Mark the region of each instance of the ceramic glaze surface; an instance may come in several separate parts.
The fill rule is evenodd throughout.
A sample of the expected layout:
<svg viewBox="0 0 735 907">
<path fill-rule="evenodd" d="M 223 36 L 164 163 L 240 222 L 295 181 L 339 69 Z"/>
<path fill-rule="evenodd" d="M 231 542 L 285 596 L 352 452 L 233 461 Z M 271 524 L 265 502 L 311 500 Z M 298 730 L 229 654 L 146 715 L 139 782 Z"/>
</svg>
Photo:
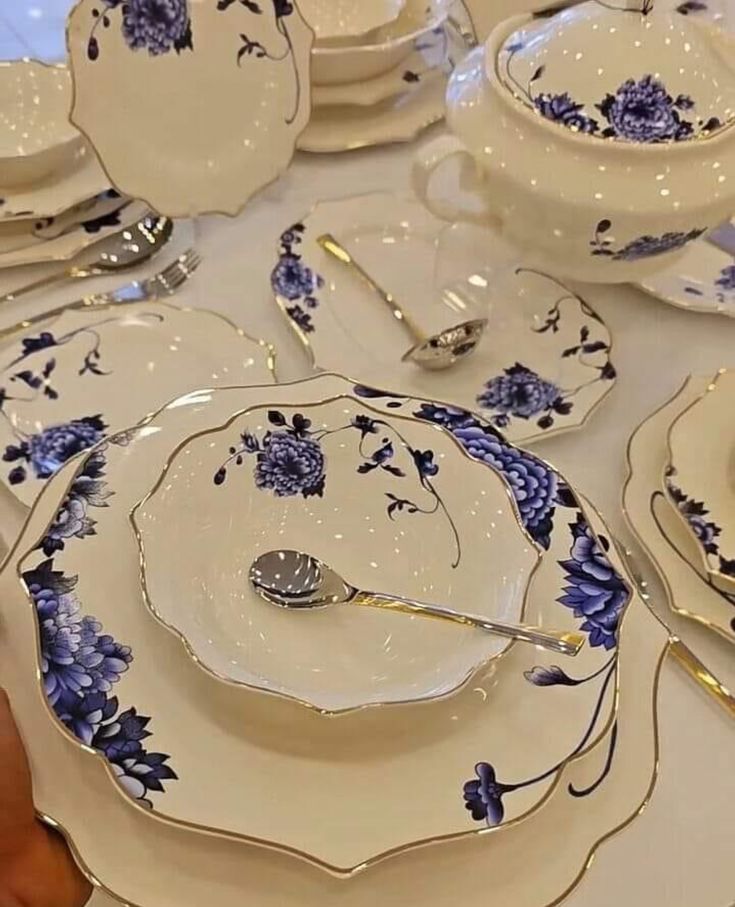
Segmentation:
<svg viewBox="0 0 735 907">
<path fill-rule="evenodd" d="M 358 400 L 344 398 L 318 406 L 254 410 L 185 444 L 176 454 L 158 486 L 136 512 L 148 596 L 155 614 L 182 634 L 201 663 L 220 677 L 336 712 L 367 705 L 438 697 L 461 685 L 474 670 L 508 647 L 507 640 L 416 617 L 345 605 L 297 614 L 262 601 L 248 584 L 248 571 L 255 558 L 275 547 L 307 551 L 332 566 L 359 588 L 406 596 L 512 622 L 520 620 L 524 591 L 539 556 L 519 525 L 504 483 L 467 458 L 459 446 L 433 427 L 417 421 L 379 416 Z"/>
<path fill-rule="evenodd" d="M 68 118 L 71 101 L 71 81 L 67 67 L 48 66 L 28 61 L 12 63 L 0 63 L 0 185 L 3 189 L 42 179 L 74 161 L 74 151 L 83 143 L 80 134 L 69 122 Z"/>
<path fill-rule="evenodd" d="M 366 3 L 359 0 L 301 0 L 299 5 L 306 20 L 313 29 L 318 39 L 342 38 L 354 39 L 395 20 L 401 12 L 405 4 L 405 0 L 372 0 Z"/>
<path fill-rule="evenodd" d="M 89 137 L 117 189 L 143 201 L 167 216 L 185 216 L 208 211 L 235 215 L 255 192 L 274 180 L 289 165 L 298 135 L 308 120 L 310 109 L 309 55 L 314 36 L 294 5 L 277 3 L 262 7 L 226 0 L 215 4 L 174 2 L 172 17 L 158 20 L 148 4 L 122 4 L 115 0 L 83 0 L 73 9 L 68 28 L 70 58 L 75 87 L 72 120 Z M 118 108 L 129 112 L 125 119 L 115 115 Z"/>
</svg>

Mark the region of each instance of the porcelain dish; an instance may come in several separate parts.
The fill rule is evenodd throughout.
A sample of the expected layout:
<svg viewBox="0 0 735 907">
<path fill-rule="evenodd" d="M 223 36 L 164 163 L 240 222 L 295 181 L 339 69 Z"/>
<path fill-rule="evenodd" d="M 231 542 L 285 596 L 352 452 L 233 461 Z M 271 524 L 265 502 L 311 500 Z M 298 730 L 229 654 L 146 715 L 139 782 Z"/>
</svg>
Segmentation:
<svg viewBox="0 0 735 907">
<path fill-rule="evenodd" d="M 454 405 L 483 414 L 513 442 L 524 442 L 581 426 L 614 386 L 616 374 L 612 359 L 610 332 L 602 320 L 583 299 L 552 277 L 525 268 L 515 255 L 481 229 L 456 226 L 449 230 L 416 201 L 387 193 L 376 193 L 319 203 L 307 216 L 283 232 L 271 281 L 275 300 L 303 342 L 314 368 L 347 372 L 367 385 L 392 388 L 394 397 L 442 397 Z M 468 318 L 489 317 L 488 329 L 476 352 L 462 365 L 448 371 L 430 373 L 402 360 L 407 340 L 378 297 L 359 278 L 324 252 L 316 240 L 327 230 L 334 234 L 387 292 L 391 292 L 424 331 L 431 335 Z"/>
<path fill-rule="evenodd" d="M 150 211 L 144 203 L 121 199 L 114 191 L 111 196 L 105 193 L 86 204 L 72 208 L 56 217 L 51 217 L 38 221 L 14 221 L 0 227 L 0 268 L 9 268 L 46 262 L 67 260 L 79 254 L 87 248 L 142 220 Z M 3 226 L 15 228 L 7 234 L 3 235 Z"/>
<path fill-rule="evenodd" d="M 67 120 L 71 101 L 71 80 L 66 66 L 51 66 L 27 60 L 0 63 L 0 185 L 3 191 L 9 188 L 31 184 L 48 177 L 73 162 L 75 153 L 82 145 L 82 136 Z"/>
<path fill-rule="evenodd" d="M 7 342 L 0 352 L 1 392 L 0 442 L 4 464 L 0 479 L 25 505 L 33 502 L 46 480 L 72 455 L 95 444 L 108 433 L 118 431 L 156 409 L 181 388 L 183 374 L 190 385 L 226 384 L 238 379 L 258 383 L 271 379 L 273 352 L 268 346 L 251 339 L 221 316 L 202 310 L 186 310 L 166 302 L 115 304 L 106 309 L 70 310 L 51 322 L 28 329 L 20 325 L 14 340 Z"/>
<path fill-rule="evenodd" d="M 319 405 L 252 409 L 178 446 L 149 496 L 132 514 L 140 546 L 143 585 L 152 613 L 181 636 L 199 663 L 221 679 L 299 701 L 326 713 L 342 712 L 374 704 L 423 701 L 447 695 L 509 646 L 506 639 L 417 617 L 345 605 L 299 614 L 267 604 L 243 580 L 255 558 L 275 547 L 308 552 L 334 567 L 360 588 L 387 592 L 514 623 L 520 622 L 526 586 L 539 557 L 531 539 L 525 534 L 503 480 L 473 461 L 463 448 L 437 428 L 412 417 L 380 415 L 359 399 L 340 397 Z M 307 464 L 297 479 L 289 465 L 294 457 Z"/>
<path fill-rule="evenodd" d="M 405 5 L 405 0 L 372 0 L 368 3 L 360 3 L 353 0 L 300 0 L 299 6 L 303 15 L 313 30 L 318 41 L 333 39 L 347 40 L 356 44 L 355 39 L 368 37 L 370 33 L 396 20 Z"/>
<path fill-rule="evenodd" d="M 128 9 L 116 4 L 101 17 L 99 0 L 80 0 L 70 15 L 67 35 L 75 93 L 71 118 L 95 148 L 113 185 L 122 193 L 145 201 L 154 210 L 171 217 L 208 213 L 237 214 L 253 194 L 279 176 L 290 163 L 297 137 L 308 121 L 310 110 L 309 57 L 314 36 L 294 4 L 274 4 L 265 13 L 253 4 L 234 2 L 179 4 L 172 20 L 158 21 L 146 5 Z"/>
<path fill-rule="evenodd" d="M 735 318 L 735 257 L 711 243 L 704 237 L 689 244 L 682 256 L 670 265 L 644 279 L 639 288 L 665 302 L 690 311 L 720 314 Z"/>
<path fill-rule="evenodd" d="M 701 576 L 695 564 L 698 553 L 692 537 L 672 503 L 664 482 L 664 475 L 668 460 L 667 437 L 669 429 L 677 417 L 700 398 L 716 376 L 691 376 L 678 392 L 640 425 L 631 438 L 628 448 L 628 475 L 623 495 L 623 503 L 626 520 L 633 533 L 650 557 L 667 594 L 668 604 L 677 614 L 700 623 L 731 641 L 735 641 L 735 600 L 726 593 L 716 588 L 710 578 Z"/>
<path fill-rule="evenodd" d="M 666 471 L 665 483 L 670 498 L 697 547 L 699 570 L 710 578 L 717 588 L 735 596 L 735 535 L 732 492 L 734 440 L 731 436 L 731 406 L 735 373 L 722 371 L 707 388 L 704 394 L 680 415 L 672 424 L 668 436 L 669 458 Z"/>
<path fill-rule="evenodd" d="M 601 99 L 594 127 L 591 112 L 574 102 L 576 83 L 549 82 L 549 88 L 532 107 L 506 88 L 499 77 L 489 78 L 505 46 L 521 49 L 521 41 L 508 45 L 509 39 L 534 20 L 524 15 L 497 25 L 484 48 L 475 49 L 454 71 L 447 93 L 447 121 L 452 136 L 443 136 L 423 148 L 415 162 L 413 176 L 417 195 L 438 215 L 450 221 L 469 220 L 491 224 L 527 255 L 532 265 L 548 272 L 590 282 L 635 282 L 674 262 L 688 245 L 733 214 L 735 207 L 735 128 L 731 128 L 730 92 L 735 98 L 732 39 L 714 29 L 704 29 L 688 17 L 653 9 L 647 14 L 592 3 L 600 37 L 606 29 L 613 44 L 618 31 L 626 34 L 626 44 L 638 33 L 642 48 L 656 41 L 665 45 L 669 33 L 674 34 L 679 47 L 691 30 L 691 46 L 709 54 L 706 71 L 692 70 L 689 89 L 677 78 L 671 84 L 683 93 L 674 97 L 651 71 L 670 70 L 673 60 L 650 55 L 643 70 L 636 69 L 614 94 Z M 463 162 L 467 182 L 481 207 L 468 207 L 436 192 L 432 175 L 450 158 Z M 703 87 L 701 140 L 688 140 L 700 128 L 694 112 L 701 82 L 710 86 L 718 71 L 723 70 L 721 127 L 711 125 L 714 98 Z M 576 47 L 569 49 L 557 41 L 549 45 L 549 60 L 578 60 L 580 77 L 588 64 L 598 66 L 598 57 Z M 534 27 L 558 28 L 557 19 L 569 30 L 590 15 L 591 3 L 581 3 Z M 552 79 L 550 64 L 540 64 L 534 83 Z M 632 57 L 611 51 L 607 54 L 622 65 Z M 595 134 L 618 130 L 625 141 Z M 537 44 L 530 41 L 530 52 L 537 53 Z"/>
<path fill-rule="evenodd" d="M 267 407 L 300 406 L 343 394 L 365 401 L 344 378 L 319 376 L 294 385 L 195 392 L 171 404 L 156 418 L 65 467 L 52 480 L 45 501 L 68 499 L 48 508 L 22 569 L 31 600 L 41 602 L 48 582 L 79 621 L 91 613 L 113 656 L 93 725 L 69 717 L 87 707 L 75 691 L 57 694 L 51 675 L 44 680 L 50 703 L 67 734 L 107 755 L 107 770 L 123 798 L 152 807 L 151 815 L 235 838 L 255 840 L 292 852 L 337 875 L 351 875 L 365 865 L 422 842 L 476 834 L 529 817 L 543 805 L 565 762 L 601 738 L 615 716 L 619 625 L 631 593 L 626 581 L 608 561 L 606 542 L 595 541 L 578 500 L 559 476 L 539 460 L 507 445 L 493 429 L 466 416 L 453 432 L 470 454 L 502 474 L 518 503 L 525 529 L 544 552 L 525 603 L 524 619 L 533 624 L 583 630 L 589 641 L 571 664 L 554 668 L 559 656 L 517 644 L 456 696 L 415 707 L 373 709 L 329 720 L 302 706 L 222 683 L 201 670 L 174 635 L 146 614 L 140 583 L 140 555 L 129 514 L 155 483 L 174 449 L 194 433 L 223 423 L 235 413 L 267 402 Z M 115 721 L 131 709 L 146 722 L 148 737 L 129 762 L 111 732 Z M 404 414 L 446 426 L 446 406 L 417 402 L 371 402 L 388 417 Z M 481 759 L 496 767 L 500 778 L 512 780 L 512 789 L 483 809 L 474 768 Z M 431 790 L 419 810 L 394 811 L 395 801 L 409 787 Z M 94 523 L 94 535 L 67 527 L 66 512 L 77 507 Z M 350 790 L 350 810 L 332 804 L 328 791 Z M 297 787 L 300 806 L 285 824 L 280 817 Z M 290 786 L 272 786 L 273 777 L 289 777 Z M 398 523 L 420 514 L 396 513 Z M 313 545 L 324 537 L 314 525 Z M 619 650 L 627 644 L 623 624 Z M 590 581 L 590 563 L 600 580 Z"/>
</svg>

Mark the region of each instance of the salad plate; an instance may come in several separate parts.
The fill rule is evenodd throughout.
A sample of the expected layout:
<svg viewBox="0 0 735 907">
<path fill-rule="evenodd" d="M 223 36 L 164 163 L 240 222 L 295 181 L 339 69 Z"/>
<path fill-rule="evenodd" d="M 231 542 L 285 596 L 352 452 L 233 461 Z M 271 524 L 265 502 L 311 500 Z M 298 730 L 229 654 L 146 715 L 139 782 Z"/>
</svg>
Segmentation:
<svg viewBox="0 0 735 907">
<path fill-rule="evenodd" d="M 124 229 L 141 221 L 150 211 L 144 203 L 121 199 L 112 189 L 112 196 L 105 192 L 89 204 L 74 208 L 56 218 L 48 218 L 36 221 L 16 221 L 0 227 L 0 268 L 8 268 L 54 261 L 64 261 L 76 256 L 87 248 Z M 3 227 L 15 227 L 21 224 L 26 225 L 24 230 L 13 230 L 3 235 Z"/>
<path fill-rule="evenodd" d="M 255 558 L 275 548 L 307 552 L 332 566 L 359 588 L 387 590 L 392 594 L 441 604 L 455 611 L 471 610 L 481 617 L 521 623 L 525 589 L 541 555 L 521 524 L 515 502 L 502 478 L 470 458 L 462 446 L 434 425 L 411 416 L 379 413 L 362 399 L 339 396 L 319 404 L 253 408 L 182 442 L 176 449 L 148 497 L 131 514 L 140 548 L 141 578 L 148 607 L 161 622 L 178 634 L 197 662 L 219 679 L 294 700 L 326 714 L 342 713 L 370 705 L 427 701 L 452 693 L 509 647 L 509 640 L 424 618 L 347 605 L 301 614 L 265 603 L 244 580 Z"/>
<path fill-rule="evenodd" d="M 69 735 L 59 732 L 36 688 L 32 654 L 37 648 L 37 625 L 17 579 L 19 552 L 32 543 L 54 511 L 53 489 L 48 488 L 38 501 L 18 546 L 0 577 L 5 616 L 0 633 L 0 680 L 10 696 L 22 734 L 29 741 L 36 805 L 42 817 L 65 835 L 80 866 L 95 887 L 123 903 L 151 907 L 191 907 L 215 896 L 220 907 L 236 907 L 246 895 L 265 907 L 293 904 L 312 907 L 334 900 L 348 907 L 368 907 L 378 900 L 397 905 L 418 898 L 430 907 L 445 907 L 476 896 L 478 870 L 492 879 L 494 894 L 517 907 L 552 907 L 577 887 L 600 844 L 638 817 L 654 792 L 658 756 L 656 706 L 660 672 L 669 635 L 636 595 L 623 620 L 626 644 L 620 648 L 621 677 L 618 718 L 597 743 L 568 762 L 533 820 L 438 844 L 368 866 L 348 883 L 300 864 L 298 854 L 278 853 L 257 841 L 248 843 L 205 834 L 180 824 L 156 821 L 157 813 L 135 808 L 111 789 L 103 760 L 88 746 L 81 753 Z M 598 534 L 607 532 L 600 518 L 590 512 L 591 525 Z M 317 814 L 321 818 L 332 811 L 330 796 L 325 796 Z M 145 719 L 131 710 L 119 727 Z M 613 549 L 609 552 L 616 569 L 623 570 Z M 104 812 L 105 822 L 91 822 L 89 817 Z M 360 833 L 356 823 L 349 834 Z"/>
<path fill-rule="evenodd" d="M 446 28 L 442 27 L 425 38 L 419 39 L 410 54 L 395 67 L 372 78 L 358 81 L 313 86 L 312 98 L 315 108 L 333 106 L 364 106 L 371 107 L 389 99 L 398 97 L 413 86 L 439 77 L 448 63 L 449 40 Z"/>
<path fill-rule="evenodd" d="M 73 165 L 32 185 L 4 188 L 0 192 L 0 224 L 10 221 L 54 217 L 70 208 L 104 192 L 110 188 L 110 183 L 94 153 L 87 144 L 83 143 L 75 152 Z"/>
<path fill-rule="evenodd" d="M 669 605 L 674 612 L 704 625 L 731 641 L 735 641 L 735 599 L 717 588 L 709 577 L 702 577 L 693 564 L 698 553 L 692 536 L 670 498 L 664 479 L 668 459 L 667 434 L 674 420 L 700 398 L 713 381 L 714 376 L 691 376 L 675 395 L 641 424 L 631 438 L 628 448 L 628 476 L 623 495 L 623 507 L 628 524 L 653 563 L 666 592 Z M 698 514 L 695 519 L 706 529 L 707 514 Z"/>
<path fill-rule="evenodd" d="M 260 383 L 273 379 L 273 349 L 248 337 L 224 317 L 208 311 L 180 308 L 169 303 L 121 303 L 104 308 L 68 310 L 58 318 L 29 330 L 21 325 L 14 339 L 0 349 L 0 446 L 3 463 L 0 479 L 24 505 L 32 503 L 44 482 L 71 456 L 154 411 L 181 389 L 183 375 L 188 386 L 231 383 L 234 379 Z"/>
<path fill-rule="evenodd" d="M 394 853 L 433 841 L 479 835 L 529 817 L 546 802 L 565 763 L 602 738 L 615 719 L 619 688 L 626 682 L 618 670 L 618 653 L 627 644 L 619 622 L 631 595 L 626 578 L 609 560 L 606 541 L 594 537 L 580 504 L 562 478 L 541 461 L 508 445 L 491 426 L 437 404 L 369 398 L 345 379 L 325 374 L 294 385 L 198 391 L 174 402 L 137 430 L 126 432 L 65 466 L 51 481 L 38 514 L 35 539 L 26 538 L 20 569 L 31 613 L 54 601 L 39 640 L 45 666 L 40 673 L 47 702 L 65 736 L 101 761 L 122 798 L 167 821 L 295 853 L 321 868 L 345 877 Z M 147 614 L 140 586 L 140 554 L 129 514 L 154 485 L 173 450 L 199 429 L 221 425 L 236 412 L 266 403 L 270 409 L 316 402 L 344 394 L 393 416 L 403 413 L 449 428 L 470 455 L 503 475 L 516 501 L 526 531 L 544 551 L 525 601 L 524 620 L 534 624 L 582 630 L 589 640 L 572 664 L 558 665 L 558 656 L 516 644 L 457 695 L 417 707 L 375 708 L 330 719 L 302 706 L 218 682 L 189 657 L 179 640 Z M 48 647 L 58 620 L 91 624 L 106 650 L 103 674 L 81 679 L 78 668 L 57 667 Z M 395 804 L 410 789 L 428 790 L 418 810 L 395 811 Z M 349 810 L 328 796 L 333 790 L 350 790 Z M 396 513 L 396 528 L 409 529 L 407 522 L 420 514 Z M 125 743 L 126 735 L 136 734 L 139 721 L 147 734 Z M 299 810 L 290 809 L 292 789 L 298 789 Z M 289 778 L 289 786 L 272 786 L 273 777 Z M 320 526 L 313 526 L 314 546 L 322 538 Z"/>
<path fill-rule="evenodd" d="M 346 372 L 367 385 L 389 387 L 408 396 L 437 397 L 487 417 L 513 442 L 526 442 L 583 425 L 615 383 L 611 333 L 589 304 L 559 281 L 543 273 L 523 267 L 522 262 L 484 229 L 459 225 L 449 229 L 416 201 L 385 192 L 318 203 L 309 215 L 282 233 L 271 281 L 275 299 L 304 345 L 314 368 Z M 328 256 L 316 241 L 324 232 L 331 232 L 386 291 L 391 292 L 421 329 L 432 334 L 470 318 L 489 318 L 488 328 L 476 352 L 459 367 L 441 372 L 428 372 L 400 359 L 409 344 L 401 327 L 390 316 L 380 298 L 344 264 Z"/>
<path fill-rule="evenodd" d="M 253 194 L 276 179 L 290 164 L 297 137 L 308 121 L 311 107 L 309 65 L 313 34 L 294 3 L 276 3 L 265 6 L 228 0 L 215 3 L 172 3 L 166 16 L 160 16 L 157 6 L 143 3 L 123 4 L 116 0 L 79 0 L 69 16 L 67 37 L 74 91 L 71 119 L 95 148 L 112 184 L 122 193 L 145 201 L 150 208 L 171 217 L 208 213 L 237 214 Z"/>
<path fill-rule="evenodd" d="M 733 548 L 735 544 L 735 518 L 732 513 L 732 487 L 735 450 L 731 424 L 731 405 L 735 373 L 723 370 L 715 378 L 702 395 L 678 416 L 669 429 L 667 440 L 669 454 L 665 482 L 669 496 L 696 546 L 699 572 L 709 576 L 718 589 L 735 595 L 735 560 Z"/>
<path fill-rule="evenodd" d="M 303 151 L 318 153 L 332 153 L 354 150 L 379 145 L 412 141 L 421 131 L 444 118 L 444 94 L 446 87 L 446 79 L 441 77 L 410 85 L 404 93 L 369 107 L 358 105 L 340 105 L 315 107 L 308 125 L 298 139 L 298 148 Z"/>
</svg>

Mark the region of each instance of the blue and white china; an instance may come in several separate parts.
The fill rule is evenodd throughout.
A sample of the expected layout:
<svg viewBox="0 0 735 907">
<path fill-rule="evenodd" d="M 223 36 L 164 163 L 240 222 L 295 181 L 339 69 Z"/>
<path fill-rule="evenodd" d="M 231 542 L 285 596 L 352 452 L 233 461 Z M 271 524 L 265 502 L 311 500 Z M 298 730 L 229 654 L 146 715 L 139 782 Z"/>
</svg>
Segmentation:
<svg viewBox="0 0 735 907">
<path fill-rule="evenodd" d="M 554 277 L 524 266 L 514 253 L 489 239 L 485 230 L 457 225 L 449 229 L 415 200 L 381 192 L 319 203 L 305 219 L 289 226 L 281 235 L 271 279 L 273 293 L 287 320 L 303 341 L 315 369 L 337 370 L 374 387 L 391 388 L 397 396 L 440 397 L 463 409 L 472 410 L 486 418 L 514 442 L 536 440 L 582 425 L 615 384 L 611 332 L 586 301 Z M 406 339 L 364 283 L 323 251 L 316 240 L 323 232 L 332 232 L 426 332 L 433 333 L 470 318 L 490 318 L 487 330 L 476 352 L 457 368 L 433 375 L 402 359 Z"/>
<path fill-rule="evenodd" d="M 584 280 L 613 283 L 635 281 L 675 262 L 684 249 L 735 211 L 735 46 L 733 38 L 679 13 L 654 6 L 654 0 L 623 0 L 611 3 L 588 0 L 550 17 L 519 16 L 496 26 L 484 48 L 478 48 L 456 69 L 447 90 L 448 124 L 453 135 L 440 137 L 422 150 L 413 167 L 416 192 L 435 213 L 449 220 L 478 220 L 491 225 L 545 271 Z M 474 172 L 473 187 L 485 210 L 468 209 L 434 192 L 432 175 L 449 158 L 462 159 Z"/>
<path fill-rule="evenodd" d="M 724 376 L 690 376 L 681 389 L 637 428 L 628 445 L 628 475 L 623 498 L 625 516 L 630 527 L 652 560 L 666 592 L 669 606 L 678 614 L 703 624 L 731 641 L 735 641 L 735 596 L 718 587 L 710 567 L 702 558 L 714 556 L 717 569 L 721 537 L 718 518 L 711 509 L 721 504 L 720 500 L 709 501 L 696 490 L 691 493 L 679 488 L 681 477 L 670 473 L 669 437 L 673 424 L 694 408 Z M 710 436 L 701 442 L 722 440 L 722 459 L 732 454 L 724 438 Z M 697 485 L 700 489 L 706 470 L 702 461 L 697 473 Z M 723 485 L 730 482 L 729 474 L 720 476 Z M 705 551 L 714 546 L 716 551 Z"/>
<path fill-rule="evenodd" d="M 68 22 L 68 43 L 74 90 L 71 120 L 90 140 L 115 187 L 126 195 L 145 200 L 152 209 L 171 217 L 216 212 L 235 216 L 258 190 L 275 180 L 290 164 L 297 137 L 308 121 L 311 107 L 309 65 L 313 34 L 294 3 L 278 1 L 259 3 L 226 0 L 210 3 L 169 0 L 165 8 L 139 0 L 81 0 L 73 9 Z"/>
<path fill-rule="evenodd" d="M 735 609 L 735 503 L 732 492 L 733 454 L 735 440 L 732 436 L 732 404 L 735 391 L 735 373 L 723 370 L 710 383 L 703 394 L 682 412 L 672 424 L 668 436 L 669 459 L 666 470 L 665 483 L 670 500 L 696 544 L 698 569 L 717 589 L 730 595 Z"/>
<path fill-rule="evenodd" d="M 671 264 L 642 280 L 639 286 L 646 292 L 665 302 L 690 311 L 735 317 L 735 254 L 730 254 L 703 237 L 689 245 L 683 254 Z M 732 228 L 735 235 L 735 223 Z"/>
<path fill-rule="evenodd" d="M 583 808 L 630 762 L 618 767 L 616 717 L 625 728 L 628 705 L 646 702 L 640 736 L 642 776 L 650 781 L 651 697 L 652 677 L 626 680 L 626 657 L 653 673 L 655 659 L 633 657 L 650 644 L 659 652 L 668 634 L 637 633 L 638 619 L 623 619 L 631 590 L 606 537 L 594 535 L 582 504 L 561 476 L 542 461 L 509 445 L 491 425 L 457 409 L 419 399 L 392 399 L 336 376 L 323 375 L 292 385 L 198 391 L 176 401 L 140 428 L 117 435 L 63 467 L 38 505 L 20 566 L 28 600 L 42 618 L 40 646 L 47 701 L 69 737 L 95 749 L 127 798 L 151 806 L 152 816 L 285 849 L 337 874 L 348 875 L 391 853 L 436 838 L 521 828 L 557 790 Z M 573 663 L 558 666 L 558 656 L 516 644 L 455 696 L 428 704 L 374 709 L 328 719 L 301 705 L 217 681 L 188 655 L 180 639 L 146 613 L 141 592 L 140 552 L 130 513 L 151 492 L 170 461 L 184 463 L 190 446 L 208 459 L 201 492 L 227 503 L 231 523 L 191 517 L 187 501 L 175 509 L 182 526 L 208 550 L 216 536 L 224 553 L 241 542 L 244 553 L 261 536 L 271 548 L 286 540 L 292 523 L 248 521 L 249 507 L 297 505 L 305 512 L 318 507 L 321 514 L 309 524 L 309 547 L 355 574 L 424 587 L 432 574 L 438 592 L 451 572 L 457 584 L 480 549 L 499 567 L 489 584 L 497 596 L 507 570 L 479 537 L 455 537 L 450 520 L 460 527 L 502 483 L 515 501 L 527 541 L 540 554 L 525 601 L 525 622 L 579 630 L 589 639 Z M 183 612 L 198 592 L 185 578 L 197 573 L 213 596 L 200 617 L 217 641 L 215 609 L 226 609 L 242 643 L 241 601 L 218 599 L 216 570 L 201 574 L 195 552 L 180 552 L 166 593 L 154 575 L 153 604 Z M 270 645 L 273 659 L 306 660 L 310 649 L 285 630 L 251 643 L 261 659 Z M 367 416 L 340 436 L 321 439 L 321 457 L 314 437 L 280 438 L 286 431 L 323 432 L 320 418 L 306 424 L 315 403 L 317 410 L 349 420 Z M 443 472 L 462 462 L 468 488 L 477 490 L 477 506 L 457 514 L 455 490 L 444 497 Z M 567 762 L 591 747 L 598 753 L 577 790 L 570 794 L 558 777 Z M 410 455 L 386 429 L 404 423 L 430 438 Z M 384 621 L 385 660 L 404 632 L 398 615 L 375 615 Z M 342 639 L 343 651 L 322 650 L 325 669 L 371 639 Z M 394 810 L 407 789 L 427 791 L 420 810 Z M 335 505 L 346 517 L 327 513 L 343 467 L 350 483 Z M 418 485 L 412 506 L 399 490 L 381 490 L 386 481 Z M 85 630 L 57 647 L 57 627 L 78 625 Z M 363 481 L 382 485 L 374 505 L 366 503 Z M 300 449 L 298 470 L 289 470 L 288 446 Z M 499 516 L 480 531 L 494 536 L 506 519 Z M 349 791 L 349 809 L 330 796 L 334 790 Z M 365 451 L 355 474 L 351 457 L 356 445 Z M 241 587 L 242 602 L 249 597 L 246 558 Z M 452 645 L 464 645 L 452 626 L 444 628 Z M 362 549 L 347 544 L 356 532 L 366 536 Z M 292 810 L 293 789 L 298 789 L 300 809 Z M 290 621 L 318 616 L 281 614 Z M 263 422 L 246 425 L 257 410 Z M 638 598 L 632 612 L 644 618 Z M 408 559 L 424 542 L 424 554 Z"/>
<path fill-rule="evenodd" d="M 146 204 L 123 198 L 112 189 L 54 217 L 13 221 L 6 224 L 0 223 L 0 269 L 53 261 L 65 261 L 79 254 L 85 249 L 115 233 L 142 220 L 149 211 Z"/>
<path fill-rule="evenodd" d="M 438 622 L 355 607 L 296 614 L 267 605 L 246 579 L 254 559 L 275 547 L 306 551 L 332 565 L 360 588 L 376 588 L 460 611 L 471 609 L 481 617 L 521 623 L 525 589 L 540 557 L 514 511 L 514 501 L 500 477 L 474 463 L 461 448 L 431 424 L 401 414 L 381 415 L 366 399 L 341 397 L 319 404 L 254 408 L 190 439 L 177 449 L 148 497 L 134 512 L 147 603 L 155 616 L 182 638 L 200 665 L 221 679 L 294 700 L 324 713 L 342 713 L 367 706 L 434 699 L 452 693 L 509 646 L 507 639 L 458 630 Z"/>
<path fill-rule="evenodd" d="M 0 357 L 0 443 L 2 457 L 0 480 L 24 504 L 32 504 L 50 477 L 71 457 L 160 407 L 185 386 L 223 385 L 247 381 L 262 383 L 271 379 L 273 349 L 249 338 L 223 317 L 207 311 L 181 309 L 168 303 L 114 304 L 105 309 L 69 310 L 56 319 L 27 329 L 20 325 L 14 340 L 3 347 Z"/>
</svg>

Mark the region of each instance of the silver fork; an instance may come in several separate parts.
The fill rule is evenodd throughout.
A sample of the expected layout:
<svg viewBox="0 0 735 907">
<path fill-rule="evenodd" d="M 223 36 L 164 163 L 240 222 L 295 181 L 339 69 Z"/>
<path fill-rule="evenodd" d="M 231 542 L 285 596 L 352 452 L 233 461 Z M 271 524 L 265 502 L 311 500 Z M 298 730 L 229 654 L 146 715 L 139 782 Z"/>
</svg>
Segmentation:
<svg viewBox="0 0 735 907">
<path fill-rule="evenodd" d="M 110 306 L 141 302 L 152 301 L 174 295 L 182 285 L 186 283 L 201 264 L 202 259 L 195 250 L 191 249 L 184 253 L 160 272 L 153 276 L 139 281 L 133 281 L 111 292 L 87 296 L 73 303 L 63 305 L 36 315 L 10 327 L 0 330 L 0 340 L 4 338 L 61 314 L 66 311 L 90 308 L 104 308 Z"/>
</svg>

